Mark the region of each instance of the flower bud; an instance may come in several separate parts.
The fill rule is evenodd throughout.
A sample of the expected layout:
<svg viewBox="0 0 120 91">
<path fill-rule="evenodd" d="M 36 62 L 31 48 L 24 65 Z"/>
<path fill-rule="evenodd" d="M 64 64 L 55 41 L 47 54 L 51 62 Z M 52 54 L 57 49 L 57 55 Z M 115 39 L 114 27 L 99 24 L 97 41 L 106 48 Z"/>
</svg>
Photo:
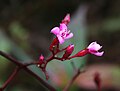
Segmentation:
<svg viewBox="0 0 120 91">
<path fill-rule="evenodd" d="M 63 59 L 67 59 L 72 53 L 74 49 L 74 45 L 72 44 L 67 47 L 65 52 L 62 58 Z"/>
<path fill-rule="evenodd" d="M 45 60 L 44 59 L 44 57 L 41 53 L 41 57 L 40 55 L 39 59 L 41 61 Z"/>
<path fill-rule="evenodd" d="M 44 56 L 41 54 L 39 58 L 39 62 L 38 66 L 39 66 L 44 63 Z"/>
<path fill-rule="evenodd" d="M 70 21 L 70 14 L 67 14 L 63 20 L 62 19 L 62 23 L 66 24 L 67 25 Z"/>
<path fill-rule="evenodd" d="M 49 48 L 50 51 L 53 51 L 55 46 L 60 44 L 59 43 L 57 36 L 56 38 L 54 38 Z"/>
</svg>

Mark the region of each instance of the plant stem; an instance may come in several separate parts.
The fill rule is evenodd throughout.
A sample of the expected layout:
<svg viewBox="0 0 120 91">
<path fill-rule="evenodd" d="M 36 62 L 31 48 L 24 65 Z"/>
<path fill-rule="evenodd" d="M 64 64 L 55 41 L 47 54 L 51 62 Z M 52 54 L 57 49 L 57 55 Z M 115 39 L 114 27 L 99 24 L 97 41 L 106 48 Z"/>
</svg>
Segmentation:
<svg viewBox="0 0 120 91">
<path fill-rule="evenodd" d="M 101 91 L 101 81 L 100 83 L 97 87 L 97 91 Z"/>
<path fill-rule="evenodd" d="M 13 79 L 17 74 L 19 71 L 20 70 L 19 67 L 16 67 L 12 74 L 11 75 L 3 85 L 1 88 L 2 91 L 7 87 L 7 86 Z"/>
<path fill-rule="evenodd" d="M 68 83 L 63 90 L 64 91 L 69 91 L 69 90 L 71 86 L 75 80 L 79 75 L 81 73 L 79 68 L 78 70 L 72 78 Z"/>
<path fill-rule="evenodd" d="M 23 69 L 27 72 L 38 80 L 42 85 L 43 86 L 51 91 L 56 91 L 56 89 L 52 86 L 46 82 L 40 77 L 28 68 L 23 66 L 25 65 L 22 63 L 21 63 L 9 55 L 1 51 L 0 50 L 0 55 L 4 57 L 15 64 L 19 67 L 21 67 L 21 69 Z"/>
<path fill-rule="evenodd" d="M 75 63 L 74 64 L 73 60 L 71 60 L 71 65 L 73 69 L 73 71 L 77 71 L 77 69 Z"/>
</svg>

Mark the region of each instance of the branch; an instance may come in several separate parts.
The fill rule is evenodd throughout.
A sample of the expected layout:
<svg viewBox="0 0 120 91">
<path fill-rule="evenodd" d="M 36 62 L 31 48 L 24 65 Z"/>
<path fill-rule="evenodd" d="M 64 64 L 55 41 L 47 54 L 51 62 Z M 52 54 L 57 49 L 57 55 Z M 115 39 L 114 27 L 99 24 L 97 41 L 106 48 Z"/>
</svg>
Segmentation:
<svg viewBox="0 0 120 91">
<path fill-rule="evenodd" d="M 17 74 L 19 71 L 20 70 L 19 67 L 16 67 L 12 74 L 11 75 L 8 79 L 3 85 L 0 89 L 0 91 L 3 91 L 7 86 L 13 79 Z"/>
<path fill-rule="evenodd" d="M 80 68 L 80 67 L 77 69 L 74 63 L 71 63 L 73 67 L 73 68 L 75 71 L 75 73 L 72 78 L 64 88 L 63 91 L 69 91 L 70 88 L 73 83 L 76 79 L 81 73 L 85 72 L 85 70 L 81 71 Z"/>
<path fill-rule="evenodd" d="M 74 62 L 71 60 L 71 65 L 73 69 L 73 71 L 77 71 L 77 68 Z"/>
<path fill-rule="evenodd" d="M 56 91 L 56 89 L 52 86 L 46 82 L 40 77 L 28 68 L 23 66 L 25 65 L 22 63 L 21 63 L 9 55 L 1 51 L 0 50 L 0 55 L 4 57 L 15 64 L 19 67 L 20 67 L 26 71 L 27 72 L 38 80 L 42 85 L 43 86 L 51 91 Z"/>
<path fill-rule="evenodd" d="M 64 91 L 69 91 L 69 90 L 71 86 L 75 80 L 79 75 L 81 73 L 79 69 L 76 73 L 68 83 L 63 90 Z"/>
</svg>

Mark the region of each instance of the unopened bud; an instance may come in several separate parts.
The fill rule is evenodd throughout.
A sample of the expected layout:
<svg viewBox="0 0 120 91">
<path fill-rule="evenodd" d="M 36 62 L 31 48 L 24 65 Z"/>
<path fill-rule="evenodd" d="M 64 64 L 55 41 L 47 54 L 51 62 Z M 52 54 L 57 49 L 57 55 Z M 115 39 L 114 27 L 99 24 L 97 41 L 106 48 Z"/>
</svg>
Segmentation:
<svg viewBox="0 0 120 91">
<path fill-rule="evenodd" d="M 72 53 L 74 49 L 74 45 L 72 44 L 67 47 L 65 52 L 62 58 L 63 59 L 67 59 Z"/>
<path fill-rule="evenodd" d="M 44 57 L 41 53 L 41 57 L 40 55 L 39 60 L 43 61 L 44 59 Z"/>
<path fill-rule="evenodd" d="M 38 66 L 39 66 L 44 63 L 44 56 L 41 54 L 39 58 L 39 62 Z"/>
<path fill-rule="evenodd" d="M 62 19 L 62 23 L 66 24 L 67 25 L 70 21 L 70 14 L 67 14 L 63 20 Z"/>
</svg>

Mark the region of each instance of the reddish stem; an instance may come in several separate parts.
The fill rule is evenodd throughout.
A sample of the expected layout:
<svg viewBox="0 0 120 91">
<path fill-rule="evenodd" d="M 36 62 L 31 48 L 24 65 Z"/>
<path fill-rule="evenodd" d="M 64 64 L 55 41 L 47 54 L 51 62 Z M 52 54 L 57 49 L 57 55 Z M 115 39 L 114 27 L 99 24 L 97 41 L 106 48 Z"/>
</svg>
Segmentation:
<svg viewBox="0 0 120 91">
<path fill-rule="evenodd" d="M 99 91 L 101 91 L 101 87 L 99 85 L 98 90 Z"/>
<path fill-rule="evenodd" d="M 2 91 L 4 90 L 13 79 L 17 74 L 19 71 L 20 70 L 19 67 L 16 67 L 12 74 L 11 75 L 3 85 L 0 89 Z"/>
<path fill-rule="evenodd" d="M 101 81 L 100 84 L 97 85 L 97 91 L 101 91 Z"/>
<path fill-rule="evenodd" d="M 96 72 L 94 75 L 94 81 L 97 87 L 97 90 L 100 91 L 101 91 L 101 80 L 100 73 Z"/>
<path fill-rule="evenodd" d="M 79 75 L 81 73 L 79 68 L 78 71 L 76 73 L 68 83 L 63 90 L 64 91 L 69 91 L 69 90 L 71 86 L 75 80 Z"/>
<path fill-rule="evenodd" d="M 40 77 L 28 68 L 23 66 L 25 65 L 22 63 L 21 63 L 15 59 L 13 58 L 9 55 L 1 51 L 0 50 L 0 55 L 6 58 L 10 61 L 17 65 L 17 66 L 22 68 L 23 69 L 27 72 L 38 80 L 42 85 L 43 86 L 51 91 L 56 91 L 56 89 L 46 82 Z M 0 90 L 2 91 L 1 88 Z"/>
</svg>

